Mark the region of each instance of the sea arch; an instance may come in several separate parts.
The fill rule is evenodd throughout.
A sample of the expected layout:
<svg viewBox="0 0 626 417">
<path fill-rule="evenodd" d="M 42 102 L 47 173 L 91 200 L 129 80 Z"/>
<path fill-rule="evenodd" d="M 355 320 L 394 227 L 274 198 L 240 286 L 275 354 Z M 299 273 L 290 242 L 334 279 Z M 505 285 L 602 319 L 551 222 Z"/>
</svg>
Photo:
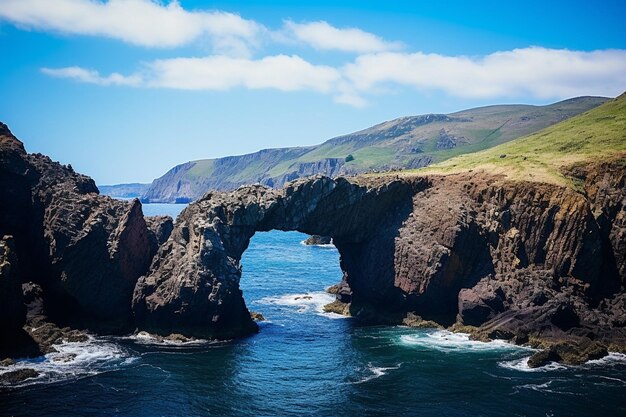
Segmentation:
<svg viewBox="0 0 626 417">
<path fill-rule="evenodd" d="M 382 309 L 387 314 L 401 313 L 406 300 L 405 292 L 397 286 L 397 276 L 402 270 L 396 259 L 398 234 L 403 222 L 410 217 L 413 209 L 413 198 L 416 192 L 429 186 L 427 179 L 406 181 L 398 178 L 354 179 L 319 177 L 314 179 L 298 181 L 278 190 L 258 185 L 242 187 L 233 192 L 211 192 L 187 208 L 180 216 L 169 240 L 161 247 L 148 275 L 140 279 L 135 290 L 133 308 L 138 327 L 160 334 L 179 333 L 201 337 L 230 338 L 256 331 L 256 324 L 251 320 L 239 287 L 241 275 L 241 258 L 255 232 L 277 230 L 331 236 L 340 255 L 340 266 L 352 291 L 352 313 L 366 320 L 374 320 Z"/>
</svg>

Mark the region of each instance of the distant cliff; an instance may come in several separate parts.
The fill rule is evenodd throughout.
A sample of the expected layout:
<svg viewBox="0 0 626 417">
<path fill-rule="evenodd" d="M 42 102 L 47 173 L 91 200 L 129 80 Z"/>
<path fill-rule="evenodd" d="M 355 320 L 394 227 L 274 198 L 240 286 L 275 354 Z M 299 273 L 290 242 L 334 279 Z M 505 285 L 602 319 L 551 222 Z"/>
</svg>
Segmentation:
<svg viewBox="0 0 626 417">
<path fill-rule="evenodd" d="M 139 198 L 146 193 L 150 186 L 150 184 L 136 183 L 131 183 L 129 184 L 105 185 L 99 185 L 98 188 L 101 194 L 119 198 Z"/>
<path fill-rule="evenodd" d="M 265 149 L 251 154 L 193 161 L 174 167 L 163 176 L 155 180 L 143 194 L 142 199 L 147 202 L 170 202 L 195 200 L 209 190 L 232 190 L 242 185 L 258 183 L 272 187 L 281 187 L 287 182 L 300 178 L 321 174 L 332 177 L 393 169 L 417 168 L 441 161 L 460 154 L 482 150 L 534 132 L 586 111 L 603 103 L 608 99 L 596 97 L 581 97 L 545 106 L 503 105 L 478 108 L 445 115 L 439 114 L 405 117 L 382 123 L 359 132 L 331 139 L 317 146 L 296 148 Z"/>
</svg>

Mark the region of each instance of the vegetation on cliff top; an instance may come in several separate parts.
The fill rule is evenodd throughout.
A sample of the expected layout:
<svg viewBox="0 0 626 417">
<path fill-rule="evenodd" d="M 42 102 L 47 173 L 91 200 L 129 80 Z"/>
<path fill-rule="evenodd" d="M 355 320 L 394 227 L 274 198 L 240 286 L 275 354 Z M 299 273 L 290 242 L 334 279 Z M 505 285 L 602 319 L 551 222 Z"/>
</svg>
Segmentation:
<svg viewBox="0 0 626 417">
<path fill-rule="evenodd" d="M 426 174 L 449 174 L 472 171 L 483 171 L 504 175 L 509 179 L 547 182 L 570 186 L 574 185 L 573 180 L 563 175 L 562 168 L 591 160 L 595 162 L 610 159 L 617 159 L 626 162 L 626 93 L 594 109 L 522 138 L 478 152 L 461 155 L 423 169 L 404 171 L 403 175 Z"/>
<path fill-rule="evenodd" d="M 172 201 L 178 197 L 197 198 L 210 189 L 226 190 L 236 188 L 243 184 L 261 183 L 278 187 L 292 179 L 318 174 L 333 176 L 393 169 L 416 168 L 448 159 L 461 154 L 483 150 L 512 140 L 550 126 L 602 104 L 608 99 L 598 97 L 580 97 L 545 106 L 517 105 L 500 105 L 477 108 L 450 114 L 432 114 L 400 118 L 382 123 L 361 131 L 331 139 L 317 146 L 263 150 L 252 154 L 194 161 L 175 167 L 162 177 L 154 181 L 144 195 L 145 199 L 151 201 Z"/>
</svg>

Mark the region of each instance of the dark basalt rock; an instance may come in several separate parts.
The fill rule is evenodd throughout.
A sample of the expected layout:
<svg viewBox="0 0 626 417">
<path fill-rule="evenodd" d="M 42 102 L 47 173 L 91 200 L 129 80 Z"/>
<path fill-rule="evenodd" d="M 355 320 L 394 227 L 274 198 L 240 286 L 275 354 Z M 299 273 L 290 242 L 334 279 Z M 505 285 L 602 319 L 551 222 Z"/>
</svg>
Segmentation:
<svg viewBox="0 0 626 417">
<path fill-rule="evenodd" d="M 325 236 L 313 235 L 309 237 L 304 241 L 305 246 L 306 245 L 327 245 L 332 243 L 332 238 L 329 236 Z"/>
<path fill-rule="evenodd" d="M 246 307 L 239 285 L 242 255 L 255 231 L 288 230 L 331 237 L 339 252 L 343 279 L 336 291 L 339 300 L 357 320 L 371 324 L 432 323 L 470 330 L 476 339 L 503 338 L 520 343 L 558 343 L 588 339 L 616 350 L 626 350 L 626 185 L 626 165 L 623 157 L 593 165 L 571 167 L 564 171 L 577 179 L 580 190 L 549 184 L 513 181 L 479 172 L 441 176 L 328 178 L 320 177 L 292 182 L 279 191 L 259 185 L 242 187 L 232 192 L 210 193 L 186 208 L 173 226 L 170 218 L 144 218 L 139 200 L 128 203 L 100 196 L 92 180 L 37 154 L 27 155 L 21 143 L 0 125 L 0 236 L 13 235 L 16 258 L 3 248 L 1 286 L 20 300 L 17 284 L 33 282 L 19 303 L 2 304 L 5 320 L 0 331 L 19 330 L 25 319 L 22 303 L 27 302 L 29 324 L 45 313 L 42 335 L 20 333 L 26 340 L 36 338 L 40 346 L 50 346 L 63 335 L 72 337 L 65 325 L 118 334 L 137 327 L 158 334 L 228 339 L 254 333 L 258 328 Z M 546 356 L 576 362 L 563 346 Z M 602 349 L 592 348 L 579 357 L 596 357 Z"/>
<path fill-rule="evenodd" d="M 10 385 L 19 383 L 29 379 L 35 378 L 39 376 L 39 374 L 36 370 L 29 368 L 25 368 L 7 372 L 0 375 L 0 384 L 6 384 Z"/>
<path fill-rule="evenodd" d="M 151 258 L 157 253 L 158 249 L 169 237 L 173 229 L 173 219 L 169 216 L 150 216 L 145 218 L 146 223 L 148 230 L 148 239 L 149 241 Z"/>
<path fill-rule="evenodd" d="M 623 345 L 625 314 L 621 286 L 624 281 L 620 240 L 614 230 L 621 227 L 625 189 L 622 185 L 626 168 L 604 163 L 584 171 L 592 178 L 602 177 L 601 188 L 593 184 L 586 195 L 565 187 L 549 184 L 507 181 L 480 173 L 398 179 L 390 176 L 334 180 L 323 177 L 293 183 L 283 190 L 272 190 L 259 186 L 243 187 L 232 193 L 211 193 L 185 209 L 169 240 L 162 247 L 148 275 L 140 280 L 135 292 L 134 309 L 140 325 L 157 332 L 179 331 L 201 337 L 218 335 L 228 327 L 227 336 L 240 335 L 253 330 L 238 287 L 241 256 L 254 232 L 273 229 L 292 230 L 332 237 L 339 252 L 346 287 L 345 296 L 338 290 L 340 301 L 348 302 L 350 314 L 365 323 L 403 323 L 409 313 L 440 325 L 472 326 L 477 339 L 504 338 L 522 344 L 534 339 L 565 340 L 591 336 L 604 344 Z M 344 310 L 345 305 L 335 304 L 332 311 Z M 594 207 L 612 207 L 603 211 Z"/>
<path fill-rule="evenodd" d="M 0 345 L 0 357 L 4 357 L 3 351 L 20 330 L 26 319 L 26 309 L 23 302 L 21 285 L 17 271 L 17 257 L 14 242 L 12 236 L 4 236 L 0 241 Z"/>
<path fill-rule="evenodd" d="M 24 302 L 31 303 L 36 297 L 38 312 L 30 315 L 45 314 L 50 322 L 104 332 L 120 333 L 134 328 L 131 307 L 133 290 L 138 277 L 146 272 L 158 244 L 168 237 L 168 220 L 152 220 L 149 232 L 139 201 L 126 202 L 100 196 L 93 180 L 77 173 L 69 166 L 63 166 L 40 154 L 28 154 L 20 141 L 15 138 L 5 125 L 0 125 L 0 236 L 13 236 L 11 246 L 2 242 L 2 247 L 14 247 L 9 251 L 2 249 L 3 267 L 0 286 L 7 285 L 0 293 L 0 298 L 6 296 L 11 299 L 0 303 L 0 308 L 9 310 L 0 314 L 0 321 L 5 318 L 8 323 L 0 323 L 1 330 L 9 324 L 20 331 L 16 337 L 10 338 L 12 355 L 36 353 L 30 346 L 34 343 L 20 328 L 26 320 Z M 23 300 L 21 294 L 21 283 L 35 283 L 38 292 L 33 299 Z M 10 259 L 6 257 L 9 252 L 17 255 Z M 29 345 L 19 348 L 16 343 Z"/>
<path fill-rule="evenodd" d="M 380 180 L 378 184 L 362 185 L 342 179 L 321 178 L 296 182 L 282 190 L 274 190 L 261 186 L 243 187 L 233 193 L 210 193 L 184 210 L 180 215 L 170 238 L 160 249 L 149 274 L 138 282 L 133 303 L 136 320 L 140 327 L 153 333 L 166 334 L 174 331 L 198 337 L 230 338 L 256 332 L 256 327 L 245 306 L 239 287 L 241 257 L 255 231 L 276 230 L 298 230 L 305 233 L 331 236 L 342 255 L 341 263 L 347 271 L 358 266 L 358 273 L 368 288 L 359 301 L 359 310 L 369 305 L 387 305 L 400 294 L 389 285 L 392 278 L 393 232 L 389 233 L 384 241 L 370 241 L 372 229 L 389 226 L 399 212 L 409 210 L 414 187 L 421 185 L 398 181 Z M 354 288 L 349 280 L 353 300 L 358 299 L 359 290 Z"/>
<path fill-rule="evenodd" d="M 587 338 L 582 338 L 578 340 L 574 340 L 558 342 L 551 345 L 547 348 L 536 353 L 529 358 L 528 365 L 531 369 L 547 365 L 551 362 L 560 362 L 571 365 L 579 365 L 591 360 L 595 360 L 600 359 L 608 355 L 608 350 L 606 346 L 598 342 L 593 341 Z"/>
<path fill-rule="evenodd" d="M 344 276 L 341 282 L 330 287 L 326 289 L 327 293 L 336 295 L 336 299 L 341 302 L 345 304 L 351 303 L 352 299 L 352 291 L 348 285 L 346 276 Z"/>
</svg>

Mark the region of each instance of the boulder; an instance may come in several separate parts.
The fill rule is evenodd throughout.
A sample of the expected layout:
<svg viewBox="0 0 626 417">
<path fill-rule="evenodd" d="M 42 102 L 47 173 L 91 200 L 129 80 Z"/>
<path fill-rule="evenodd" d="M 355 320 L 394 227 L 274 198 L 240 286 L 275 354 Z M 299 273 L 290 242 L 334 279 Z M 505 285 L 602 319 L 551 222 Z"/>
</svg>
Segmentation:
<svg viewBox="0 0 626 417">
<path fill-rule="evenodd" d="M 332 243 L 332 238 L 328 236 L 311 235 L 304 242 L 305 245 L 328 245 Z"/>
</svg>

